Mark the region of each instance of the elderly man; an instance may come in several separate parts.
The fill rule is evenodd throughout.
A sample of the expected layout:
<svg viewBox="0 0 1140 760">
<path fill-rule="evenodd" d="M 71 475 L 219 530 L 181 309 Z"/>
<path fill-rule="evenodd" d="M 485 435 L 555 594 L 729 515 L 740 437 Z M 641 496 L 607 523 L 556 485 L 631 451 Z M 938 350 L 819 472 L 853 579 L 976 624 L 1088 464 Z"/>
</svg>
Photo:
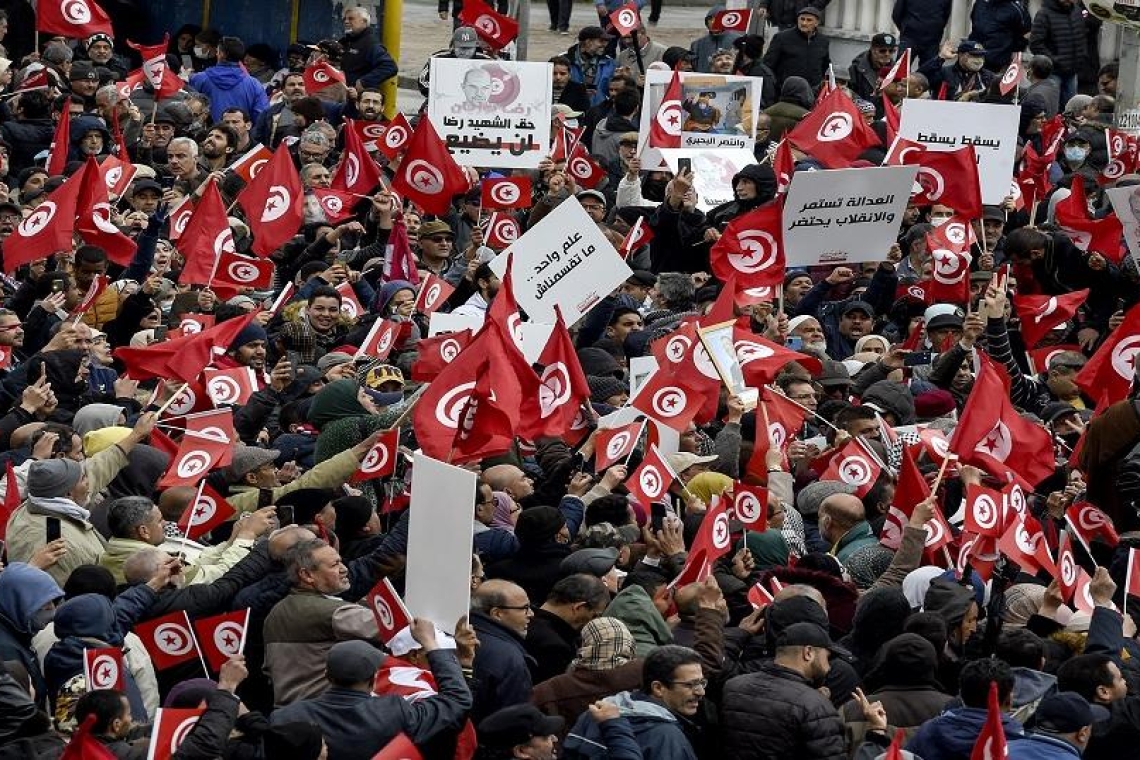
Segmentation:
<svg viewBox="0 0 1140 760">
<path fill-rule="evenodd" d="M 335 642 L 350 639 L 377 640 L 378 630 L 373 612 L 366 607 L 344 601 L 337 596 L 350 588 L 349 572 L 336 549 L 323 540 L 303 540 L 292 546 L 287 555 L 287 569 L 293 585 L 288 596 L 274 606 L 264 624 L 265 668 L 273 683 L 275 707 L 320 695 L 325 687 L 325 661 Z"/>
<path fill-rule="evenodd" d="M 514 583 L 498 579 L 485 581 L 471 596 L 471 620 L 480 642 L 473 665 L 474 706 L 471 711 L 471 718 L 477 721 L 503 707 L 530 701 L 532 683 L 531 669 L 537 665 L 525 649 L 525 640 L 530 622 L 534 615 L 526 590 Z"/>
<path fill-rule="evenodd" d="M 396 62 L 379 40 L 368 9 L 361 7 L 351 7 L 344 10 L 343 17 L 345 35 L 340 41 L 344 48 L 341 64 L 349 90 L 349 96 L 355 98 L 358 89 L 378 87 L 399 72 Z"/>
<path fill-rule="evenodd" d="M 899 47 L 898 38 L 889 33 L 879 33 L 873 36 L 869 48 L 858 55 L 849 66 L 849 89 L 857 96 L 868 101 L 879 104 L 878 109 L 881 114 L 881 76 L 894 62 L 897 56 Z"/>
</svg>

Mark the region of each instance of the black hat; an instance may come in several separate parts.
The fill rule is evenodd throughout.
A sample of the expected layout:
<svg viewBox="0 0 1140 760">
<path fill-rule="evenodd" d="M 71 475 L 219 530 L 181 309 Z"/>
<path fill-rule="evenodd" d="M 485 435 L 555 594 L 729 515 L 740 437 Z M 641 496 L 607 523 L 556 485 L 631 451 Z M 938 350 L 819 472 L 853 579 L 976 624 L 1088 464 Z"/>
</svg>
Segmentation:
<svg viewBox="0 0 1140 760">
<path fill-rule="evenodd" d="M 149 190 L 155 191 L 161 196 L 163 191 L 161 185 L 153 179 L 143 178 L 131 184 L 131 194 L 136 195 L 141 192 Z"/>
<path fill-rule="evenodd" d="M 809 5 L 800 9 L 797 15 L 812 15 L 818 20 L 822 20 L 822 11 L 814 6 Z"/>
<path fill-rule="evenodd" d="M 1002 223 L 1006 222 L 1006 213 L 1000 206 L 988 205 L 984 205 L 982 211 L 982 219 L 1002 222 Z"/>
<path fill-rule="evenodd" d="M 530 704 L 520 704 L 501 709 L 491 714 L 478 724 L 478 734 L 480 746 L 495 749 L 506 749 L 529 742 L 534 736 L 547 736 L 559 733 L 565 724 L 562 717 L 544 715 L 537 707 Z"/>
<path fill-rule="evenodd" d="M 17 215 L 22 215 L 22 207 L 17 203 L 8 199 L 7 201 L 0 202 L 0 211 L 7 211 L 11 213 L 15 213 Z"/>
<path fill-rule="evenodd" d="M 984 46 L 979 42 L 968 39 L 963 39 L 957 47 L 956 52 L 959 54 L 966 53 L 972 55 L 976 55 L 980 56 L 986 53 Z"/>
<path fill-rule="evenodd" d="M 98 73 L 91 62 L 84 60 L 80 60 L 73 63 L 68 75 L 69 81 L 98 81 L 99 77 Z"/>
<path fill-rule="evenodd" d="M 1107 720 L 1110 716 L 1109 710 L 1099 705 L 1090 704 L 1081 694 L 1070 691 L 1061 691 L 1046 697 L 1039 703 L 1031 720 L 1032 728 L 1060 734 L 1073 733 L 1084 727 Z"/>
<path fill-rule="evenodd" d="M 587 40 L 597 39 L 608 40 L 613 38 L 612 35 L 606 34 L 602 27 L 598 26 L 586 26 L 581 29 L 578 35 L 579 42 Z"/>
<path fill-rule="evenodd" d="M 858 310 L 865 312 L 868 316 L 873 318 L 875 315 L 875 311 L 873 307 L 865 301 L 859 300 L 853 300 L 846 303 L 840 311 L 841 316 L 848 314 L 849 312 Z"/>
<path fill-rule="evenodd" d="M 612 548 L 587 548 L 576 551 L 564 558 L 560 564 L 559 568 L 562 573 L 569 574 L 585 573 L 601 578 L 610 572 L 614 567 L 618 558 L 618 549 Z"/>
<path fill-rule="evenodd" d="M 1047 404 L 1043 409 L 1040 416 L 1044 422 L 1051 424 L 1055 423 L 1064 417 L 1070 414 L 1075 414 L 1079 415 L 1081 411 L 1070 404 L 1058 401 Z"/>
<path fill-rule="evenodd" d="M 655 286 L 657 279 L 656 275 L 652 272 L 645 270 L 633 270 L 632 274 L 625 281 L 632 285 L 649 288 Z"/>
<path fill-rule="evenodd" d="M 899 46 L 898 38 L 889 33 L 878 33 L 872 37 L 870 44 L 872 48 L 894 48 Z"/>
<path fill-rule="evenodd" d="M 833 642 L 825 629 L 821 626 L 811 622 L 797 622 L 786 627 L 776 640 L 776 647 L 809 646 L 824 648 L 842 657 L 850 657 L 850 653 Z"/>
</svg>

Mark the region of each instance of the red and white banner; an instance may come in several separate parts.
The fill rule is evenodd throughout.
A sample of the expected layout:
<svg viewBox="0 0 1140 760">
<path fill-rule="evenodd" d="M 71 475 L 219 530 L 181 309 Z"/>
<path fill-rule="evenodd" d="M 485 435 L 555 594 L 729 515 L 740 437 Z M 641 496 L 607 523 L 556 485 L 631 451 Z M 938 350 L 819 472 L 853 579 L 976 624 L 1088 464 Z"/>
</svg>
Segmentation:
<svg viewBox="0 0 1140 760">
<path fill-rule="evenodd" d="M 84 649 L 83 654 L 84 674 L 88 691 L 108 689 L 124 690 L 126 684 L 122 651 L 115 647 Z"/>
<path fill-rule="evenodd" d="M 411 616 L 403 602 L 387 578 L 381 578 L 375 586 L 371 589 L 366 597 L 366 605 L 373 611 L 379 631 L 381 640 L 386 644 L 401 631 L 412 623 Z"/>
</svg>

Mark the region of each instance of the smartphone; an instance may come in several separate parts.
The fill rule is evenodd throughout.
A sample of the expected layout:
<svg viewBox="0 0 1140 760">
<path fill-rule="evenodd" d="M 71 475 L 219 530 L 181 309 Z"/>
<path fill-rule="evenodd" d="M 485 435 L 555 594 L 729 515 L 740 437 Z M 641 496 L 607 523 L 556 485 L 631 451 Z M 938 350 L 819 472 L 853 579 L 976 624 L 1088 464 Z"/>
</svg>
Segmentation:
<svg viewBox="0 0 1140 760">
<path fill-rule="evenodd" d="M 678 174 L 686 174 L 692 172 L 692 163 L 691 158 L 678 158 Z"/>
<path fill-rule="evenodd" d="M 655 533 L 660 532 L 663 528 L 663 524 L 667 514 L 666 505 L 658 502 L 653 502 L 651 505 L 651 530 Z"/>
<path fill-rule="evenodd" d="M 290 366 L 290 379 L 295 380 L 297 375 L 297 371 L 302 362 L 300 355 L 298 352 L 290 350 L 286 354 L 287 360 Z"/>
<path fill-rule="evenodd" d="M 65 288 L 65 281 L 57 279 L 52 281 L 51 292 L 54 293 L 63 292 Z"/>
<path fill-rule="evenodd" d="M 156 342 L 160 342 L 166 339 L 168 332 L 168 326 L 164 325 L 160 325 L 154 329 L 154 339 Z"/>
<path fill-rule="evenodd" d="M 903 361 L 903 366 L 910 367 L 919 366 L 929 364 L 933 361 L 933 352 L 926 352 L 911 352 L 904 356 Z"/>
<path fill-rule="evenodd" d="M 785 347 L 793 351 L 800 351 L 803 347 L 803 338 L 799 336 L 789 336 L 785 343 Z"/>
<path fill-rule="evenodd" d="M 172 189 L 175 182 L 175 177 L 171 175 L 164 175 L 159 178 L 159 183 L 162 190 L 164 191 Z"/>
<path fill-rule="evenodd" d="M 61 520 L 57 517 L 49 517 L 46 518 L 46 542 L 50 543 L 61 538 L 62 529 Z"/>
<path fill-rule="evenodd" d="M 294 507 L 290 505 L 279 505 L 275 507 L 279 527 L 295 524 L 295 520 Z"/>
</svg>

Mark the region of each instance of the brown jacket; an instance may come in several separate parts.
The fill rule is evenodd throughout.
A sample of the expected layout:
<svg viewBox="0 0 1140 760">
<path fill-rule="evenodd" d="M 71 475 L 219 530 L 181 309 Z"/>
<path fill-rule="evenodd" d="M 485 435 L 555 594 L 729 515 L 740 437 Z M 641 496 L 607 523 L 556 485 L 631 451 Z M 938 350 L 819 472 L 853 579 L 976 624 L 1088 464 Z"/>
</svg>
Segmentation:
<svg viewBox="0 0 1140 760">
<path fill-rule="evenodd" d="M 544 714 L 561 717 L 565 720 L 564 728 L 559 737 L 561 741 L 582 713 L 595 701 L 619 692 L 640 689 L 643 660 L 638 658 L 610 670 L 590 670 L 579 667 L 549 679 L 535 686 L 532 692 L 532 701 Z"/>
</svg>

